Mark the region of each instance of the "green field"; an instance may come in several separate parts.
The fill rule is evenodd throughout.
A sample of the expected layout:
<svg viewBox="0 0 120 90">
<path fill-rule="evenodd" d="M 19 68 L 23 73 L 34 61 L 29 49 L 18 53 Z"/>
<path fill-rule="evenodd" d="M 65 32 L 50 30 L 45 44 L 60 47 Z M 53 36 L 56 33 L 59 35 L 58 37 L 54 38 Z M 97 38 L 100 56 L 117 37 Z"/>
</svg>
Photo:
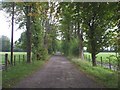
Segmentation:
<svg viewBox="0 0 120 90">
<path fill-rule="evenodd" d="M 96 55 L 96 60 L 100 62 L 101 60 L 101 56 L 102 58 L 103 63 L 108 63 L 109 62 L 109 58 L 112 64 L 117 64 L 117 58 L 115 57 L 116 55 L 116 53 L 112 52 L 102 52 Z M 91 61 L 91 54 L 87 52 L 85 52 L 84 54 L 86 58 L 87 57 L 88 60 L 90 58 Z"/>
<path fill-rule="evenodd" d="M 20 54 L 20 59 L 21 63 L 25 58 L 26 61 L 26 52 L 15 52 L 12 54 L 16 56 L 16 62 L 20 61 L 19 60 L 19 56 Z M 10 62 L 10 52 L 0 52 L 0 61 L 3 65 L 5 62 L 5 54 L 8 54 L 8 59 Z M 24 56 L 23 57 L 23 55 L 24 55 Z M 14 60 L 14 57 L 13 58 Z M 24 59 L 23 60 L 23 58 L 24 58 Z"/>
<path fill-rule="evenodd" d="M 99 61 L 101 61 L 101 57 L 102 57 L 103 63 L 108 63 L 109 61 L 109 57 L 112 64 L 117 64 L 117 58 L 115 57 L 116 53 L 112 52 L 102 52 L 98 54 L 97 55 L 96 60 Z M 13 53 L 16 57 L 16 61 L 19 61 L 19 54 L 20 56 L 20 60 L 22 63 L 23 59 L 23 54 L 26 61 L 26 52 L 15 52 Z M 8 55 L 8 60 L 10 60 L 10 52 L 4 52 L 0 52 L 0 58 L 1 56 L 0 61 L 1 63 L 1 60 L 3 65 L 5 62 L 5 54 L 7 53 Z M 91 60 L 91 54 L 87 52 L 84 53 L 84 54 L 86 58 Z"/>
</svg>

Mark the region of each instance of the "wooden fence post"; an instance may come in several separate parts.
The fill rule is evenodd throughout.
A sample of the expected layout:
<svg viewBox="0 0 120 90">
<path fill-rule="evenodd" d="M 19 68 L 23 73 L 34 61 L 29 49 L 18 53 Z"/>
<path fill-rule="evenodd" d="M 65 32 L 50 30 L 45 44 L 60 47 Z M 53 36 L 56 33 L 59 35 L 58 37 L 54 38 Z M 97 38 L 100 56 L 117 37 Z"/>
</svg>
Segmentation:
<svg viewBox="0 0 120 90">
<path fill-rule="evenodd" d="M 84 54 L 85 60 L 87 60 L 86 54 L 85 56 Z"/>
<path fill-rule="evenodd" d="M 16 63 L 16 56 L 14 54 L 14 67 Z"/>
<path fill-rule="evenodd" d="M 25 60 L 25 56 L 23 54 L 23 63 Z"/>
<path fill-rule="evenodd" d="M 87 59 L 87 54 L 86 56 L 86 61 Z"/>
<path fill-rule="evenodd" d="M 89 63 L 90 61 L 90 54 L 89 56 Z"/>
<path fill-rule="evenodd" d="M 20 62 L 20 54 L 19 56 L 19 64 Z"/>
<path fill-rule="evenodd" d="M 87 55 L 85 55 L 86 60 L 85 58 L 86 61 L 87 59 Z"/>
<path fill-rule="evenodd" d="M 7 66 L 8 58 L 8 54 L 5 54 L 5 70 L 7 70 Z"/>
<path fill-rule="evenodd" d="M 109 67 L 111 70 L 111 62 L 109 57 Z"/>
<path fill-rule="evenodd" d="M 102 60 L 102 56 L 101 58 L 101 68 L 103 63 Z"/>
</svg>

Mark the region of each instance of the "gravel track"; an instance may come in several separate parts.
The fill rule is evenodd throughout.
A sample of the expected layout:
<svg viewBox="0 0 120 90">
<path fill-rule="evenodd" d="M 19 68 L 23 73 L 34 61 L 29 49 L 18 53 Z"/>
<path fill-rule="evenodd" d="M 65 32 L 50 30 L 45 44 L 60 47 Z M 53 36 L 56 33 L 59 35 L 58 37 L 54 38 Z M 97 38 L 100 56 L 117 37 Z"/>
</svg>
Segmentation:
<svg viewBox="0 0 120 90">
<path fill-rule="evenodd" d="M 92 79 L 79 70 L 68 60 L 67 59 L 66 57 L 59 55 L 56 55 L 52 56 L 48 62 L 41 68 L 36 72 L 30 76 L 29 76 L 23 80 L 16 84 L 17 85 L 13 88 L 103 88 L 103 86 L 98 84 L 99 83 L 97 83 Z"/>
</svg>

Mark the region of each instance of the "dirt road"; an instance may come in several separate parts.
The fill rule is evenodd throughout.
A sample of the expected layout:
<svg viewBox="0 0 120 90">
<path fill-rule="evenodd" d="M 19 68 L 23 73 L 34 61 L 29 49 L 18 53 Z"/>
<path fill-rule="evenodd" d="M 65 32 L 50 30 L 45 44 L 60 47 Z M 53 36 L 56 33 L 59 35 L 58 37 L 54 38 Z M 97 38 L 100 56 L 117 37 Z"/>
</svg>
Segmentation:
<svg viewBox="0 0 120 90">
<path fill-rule="evenodd" d="M 53 56 L 50 59 L 42 68 L 32 75 L 21 81 L 14 87 L 17 88 L 103 88 L 102 86 L 97 84 L 96 82 L 89 78 L 83 73 L 76 68 L 68 59 L 63 56 L 57 55 Z"/>
</svg>

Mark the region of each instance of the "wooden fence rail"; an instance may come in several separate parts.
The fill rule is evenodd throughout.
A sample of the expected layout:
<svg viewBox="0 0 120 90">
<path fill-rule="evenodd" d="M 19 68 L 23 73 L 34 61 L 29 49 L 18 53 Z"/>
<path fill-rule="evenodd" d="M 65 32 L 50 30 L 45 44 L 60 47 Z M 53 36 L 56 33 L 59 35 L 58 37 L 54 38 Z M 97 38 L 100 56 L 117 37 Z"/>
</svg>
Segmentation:
<svg viewBox="0 0 120 90">
<path fill-rule="evenodd" d="M 23 63 L 25 60 L 25 56 L 23 54 Z"/>
<path fill-rule="evenodd" d="M 27 56 L 23 55 L 22 54 L 22 58 L 21 55 L 14 55 L 13 62 L 13 66 L 17 66 L 16 65 L 21 63 L 21 59 L 23 62 L 24 64 L 26 60 L 25 56 L 26 57 Z M 2 64 L 2 70 L 6 70 L 7 72 L 8 67 L 11 66 L 12 66 L 10 60 L 8 60 L 8 54 L 6 52 L 5 54 L 4 58 L 5 56 L 4 64 Z M 9 66 L 9 64 L 10 64 L 10 65 Z"/>
</svg>

